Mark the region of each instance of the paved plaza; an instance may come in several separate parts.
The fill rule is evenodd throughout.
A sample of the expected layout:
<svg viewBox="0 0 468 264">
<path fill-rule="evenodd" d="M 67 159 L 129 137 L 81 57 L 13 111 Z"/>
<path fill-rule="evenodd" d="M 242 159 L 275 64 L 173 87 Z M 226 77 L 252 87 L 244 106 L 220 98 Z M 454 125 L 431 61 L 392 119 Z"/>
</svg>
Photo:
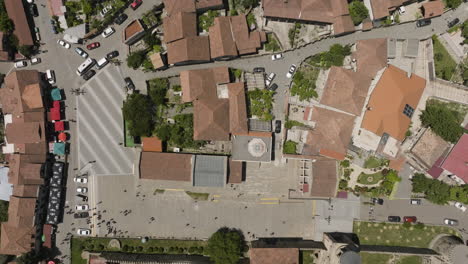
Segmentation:
<svg viewBox="0 0 468 264">
<path fill-rule="evenodd" d="M 133 174 L 134 170 L 135 151 L 133 149 L 124 147 L 124 133 L 122 113 L 122 106 L 124 98 L 124 83 L 122 75 L 118 68 L 112 65 L 108 65 L 97 73 L 90 81 L 85 83 L 80 89 L 84 91 L 84 95 L 77 96 L 77 104 L 78 150 L 78 163 L 80 168 L 93 161 L 97 161 L 93 164 L 93 170 L 96 175 L 110 175 Z"/>
</svg>

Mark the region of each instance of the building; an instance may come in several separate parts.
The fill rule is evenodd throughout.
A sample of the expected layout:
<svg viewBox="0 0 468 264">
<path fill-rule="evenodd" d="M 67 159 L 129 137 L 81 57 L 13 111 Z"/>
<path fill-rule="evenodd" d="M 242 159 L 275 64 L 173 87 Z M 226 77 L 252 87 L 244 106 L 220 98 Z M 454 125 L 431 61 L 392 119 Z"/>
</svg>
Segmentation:
<svg viewBox="0 0 468 264">
<path fill-rule="evenodd" d="M 4 0 L 5 7 L 9 17 L 14 23 L 14 34 L 18 39 L 20 45 L 26 45 L 30 46 L 34 45 L 33 37 L 32 36 L 28 22 L 23 3 L 23 1 L 11 0 Z"/>
<path fill-rule="evenodd" d="M 142 38 L 145 34 L 145 29 L 143 25 L 138 18 L 128 24 L 122 32 L 123 36 L 123 42 L 128 45 L 132 45 Z"/>
<path fill-rule="evenodd" d="M 270 264 L 274 263 L 289 264 L 299 264 L 299 248 L 252 248 L 249 250 L 250 264 Z"/>
<path fill-rule="evenodd" d="M 161 140 L 158 137 L 154 136 L 152 137 L 143 137 L 142 140 L 142 148 L 143 152 L 162 152 L 163 150 L 163 144 Z"/>
<path fill-rule="evenodd" d="M 231 157 L 233 161 L 240 161 L 263 162 L 270 162 L 272 158 L 273 146 L 272 140 L 272 136 L 271 132 L 259 132 L 251 131 L 246 134 L 237 134 L 233 135 L 232 140 L 232 157 Z"/>
<path fill-rule="evenodd" d="M 163 54 L 159 52 L 154 52 L 149 55 L 149 58 L 155 70 L 167 68 L 166 63 L 167 58 L 166 58 L 165 54 Z"/>
<path fill-rule="evenodd" d="M 442 15 L 444 12 L 445 5 L 444 4 L 441 0 L 433 0 L 435 1 L 430 1 L 422 4 L 421 9 L 423 15 L 425 19 L 435 17 Z"/>
<path fill-rule="evenodd" d="M 228 165 L 226 156 L 195 155 L 193 167 L 193 186 L 202 187 L 224 187 L 227 181 L 227 167 Z"/>
<path fill-rule="evenodd" d="M 197 16 L 195 13 L 183 12 L 179 12 L 174 15 L 163 18 L 164 42 L 167 43 L 171 43 L 171 42 L 190 37 L 194 37 L 197 36 L 197 29 L 196 25 L 197 21 Z"/>
<path fill-rule="evenodd" d="M 441 166 L 442 168 L 462 180 L 466 183 L 468 183 L 468 134 L 464 134 L 450 152 L 443 162 Z"/>
<path fill-rule="evenodd" d="M 209 36 L 195 36 L 193 37 L 186 38 L 176 41 L 167 44 L 168 64 L 173 65 L 177 65 L 196 64 L 208 62 L 211 60 L 210 54 L 209 43 Z"/>
<path fill-rule="evenodd" d="M 335 35 L 339 35 L 355 31 L 354 30 L 354 25 L 349 15 L 348 4 L 346 0 L 289 0 L 285 1 L 271 0 L 263 0 L 262 5 L 265 17 L 269 19 L 279 20 L 294 21 L 305 23 L 329 24 L 333 25 L 333 31 Z"/>
<path fill-rule="evenodd" d="M 147 152 L 143 151 L 141 155 L 140 168 L 140 179 L 181 181 L 192 182 L 192 168 L 194 161 L 194 155 L 190 154 L 173 153 Z"/>
<path fill-rule="evenodd" d="M 337 161 L 332 159 L 318 159 L 312 163 L 312 180 L 310 192 L 310 197 L 335 197 L 338 185 L 338 170 Z"/>
<path fill-rule="evenodd" d="M 436 163 L 438 159 L 446 155 L 450 148 L 450 144 L 437 135 L 429 128 L 428 128 L 418 140 L 414 146 L 412 147 L 411 152 L 417 160 L 419 165 L 426 170 L 428 170 Z"/>
<path fill-rule="evenodd" d="M 168 16 L 171 16 L 179 12 L 196 12 L 201 13 L 209 10 L 224 9 L 224 0 L 163 0 L 165 10 Z"/>
</svg>

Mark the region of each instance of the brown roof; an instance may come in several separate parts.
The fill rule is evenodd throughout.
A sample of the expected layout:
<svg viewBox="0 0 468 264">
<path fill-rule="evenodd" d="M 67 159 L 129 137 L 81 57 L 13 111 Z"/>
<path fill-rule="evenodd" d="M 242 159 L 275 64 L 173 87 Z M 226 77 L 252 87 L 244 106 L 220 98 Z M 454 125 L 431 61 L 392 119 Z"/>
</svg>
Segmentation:
<svg viewBox="0 0 468 264">
<path fill-rule="evenodd" d="M 341 15 L 343 16 L 339 16 L 334 19 L 333 27 L 333 31 L 335 35 L 338 35 L 355 31 L 355 27 L 353 22 L 350 16 L 348 15 Z"/>
<path fill-rule="evenodd" d="M 170 16 L 179 12 L 194 12 L 196 11 L 195 2 L 194 0 L 163 0 L 164 6 L 164 8 L 168 15 Z"/>
<path fill-rule="evenodd" d="M 351 19 L 349 16 L 348 4 L 346 0 L 290 0 L 286 1 L 278 0 L 263 0 L 264 16 L 269 17 L 284 18 L 289 19 L 310 21 L 334 24 L 336 33 L 337 34 L 348 32 Z M 337 18 L 341 16 L 346 16 L 343 18 Z M 351 31 L 355 29 L 353 25 Z"/>
<path fill-rule="evenodd" d="M 370 97 L 368 105 L 368 109 L 365 114 L 362 123 L 363 128 L 381 136 L 385 133 L 402 142 L 412 119 L 403 114 L 406 104 L 415 109 L 416 109 L 425 87 L 426 80 L 414 74 L 413 73 L 409 79 L 406 72 L 394 66 L 389 65 L 378 82 Z"/>
<path fill-rule="evenodd" d="M 405 2 L 407 2 L 407 0 L 370 0 L 370 2 L 374 19 L 380 19 L 386 17 L 390 15 L 389 11 L 391 11 L 400 6 Z"/>
<path fill-rule="evenodd" d="M 247 115 L 247 111 L 245 93 L 245 85 L 242 81 L 237 83 L 232 83 L 228 84 L 229 100 L 229 109 L 230 131 L 233 134 L 244 133 L 248 133 L 248 128 L 247 124 L 248 120 Z"/>
<path fill-rule="evenodd" d="M 206 9 L 222 7 L 224 6 L 224 4 L 223 0 L 198 0 L 194 3 L 196 4 L 196 9 Z"/>
<path fill-rule="evenodd" d="M 216 67 L 214 68 L 195 70 L 182 71 L 180 74 L 181 85 L 182 89 L 182 98 L 183 102 L 191 102 L 208 94 L 216 93 L 216 84 L 225 84 L 230 82 L 229 69 L 226 67 Z"/>
<path fill-rule="evenodd" d="M 336 193 L 337 185 L 337 162 L 334 160 L 318 160 L 312 163 L 312 177 L 311 196 L 316 197 L 335 197 Z"/>
<path fill-rule="evenodd" d="M 252 248 L 249 250 L 250 260 L 250 264 L 299 264 L 299 248 Z"/>
<path fill-rule="evenodd" d="M 367 75 L 371 79 L 373 79 L 378 71 L 383 69 L 387 64 L 387 39 L 383 38 L 378 39 L 373 39 L 361 40 L 357 41 L 356 46 L 356 51 L 352 55 L 353 58 L 356 59 L 357 66 L 357 70 L 359 73 Z"/>
<path fill-rule="evenodd" d="M 4 88 L 0 89 L 0 99 L 3 109 L 3 113 L 7 114 L 12 113 L 19 114 L 19 113 L 42 110 L 42 100 L 40 82 L 41 82 L 39 72 L 36 70 L 22 70 L 20 71 L 14 71 L 7 75 L 4 80 L 5 82 Z"/>
<path fill-rule="evenodd" d="M 421 6 L 424 16 L 424 18 L 429 18 L 439 16 L 443 14 L 444 12 L 444 3 L 440 0 L 436 0 L 434 1 L 430 1 L 422 4 L 422 8 Z"/>
<path fill-rule="evenodd" d="M 191 181 L 192 167 L 192 159 L 193 155 L 189 154 L 175 153 L 144 152 L 142 152 L 141 156 L 140 167 L 140 178 L 143 179 L 160 180 L 183 181 Z"/>
<path fill-rule="evenodd" d="M 29 227 L 34 226 L 34 219 L 36 203 L 36 198 L 28 198 L 22 197 L 10 196 L 9 206 L 8 211 L 8 223 L 14 226 L 19 227 Z"/>
<path fill-rule="evenodd" d="M 362 28 L 363 31 L 371 30 L 373 28 L 373 24 L 371 20 L 369 19 L 371 18 L 368 18 L 364 19 L 362 23 L 363 23 Z"/>
<path fill-rule="evenodd" d="M 236 45 L 231 29 L 231 21 L 229 17 L 223 16 L 221 17 L 216 17 L 214 21 L 214 25 L 209 28 L 210 43 L 210 47 L 211 57 L 215 58 L 227 56 L 238 56 Z"/>
<path fill-rule="evenodd" d="M 169 43 L 178 40 L 189 37 L 193 37 L 197 36 L 197 17 L 195 13 L 179 12 L 171 16 L 163 19 L 164 41 L 165 43 Z"/>
<path fill-rule="evenodd" d="M 9 171 L 8 173 L 9 183 L 14 184 L 29 184 L 36 185 L 41 184 L 45 181 L 40 177 L 40 175 L 42 164 L 40 163 L 36 163 L 34 159 L 38 156 L 32 155 L 8 154 L 8 161 Z"/>
<path fill-rule="evenodd" d="M 157 52 L 150 54 L 149 57 L 153 66 L 154 69 L 159 69 L 165 67 L 165 64 L 161 55 L 162 54 L 158 52 L 156 53 Z"/>
<path fill-rule="evenodd" d="M 124 41 L 126 41 L 130 39 L 140 32 L 144 31 L 144 30 L 143 26 L 139 20 L 140 19 L 136 19 L 128 24 L 123 31 Z"/>
<path fill-rule="evenodd" d="M 399 156 L 395 159 L 390 160 L 389 167 L 389 168 L 394 170 L 399 171 L 402 169 L 404 164 L 405 164 L 406 160 L 407 159 L 403 156 Z"/>
<path fill-rule="evenodd" d="M 450 148 L 450 144 L 437 135 L 429 128 L 428 128 L 413 147 L 411 151 L 419 160 L 423 162 L 428 169 L 433 166 L 436 161 Z"/>
<path fill-rule="evenodd" d="M 240 161 L 233 161 L 230 157 L 229 159 L 229 166 L 228 183 L 241 183 L 243 179 L 243 171 L 244 163 Z"/>
<path fill-rule="evenodd" d="M 313 130 L 309 131 L 302 154 L 307 155 L 317 155 L 319 154 L 339 160 L 343 160 L 346 155 L 348 145 L 350 141 L 355 117 L 351 115 L 330 110 L 323 108 L 313 107 L 312 121 L 316 123 Z"/>
<path fill-rule="evenodd" d="M 32 122 L 41 122 L 41 123 L 45 122 L 45 117 L 44 112 L 43 112 L 37 111 L 39 112 L 27 112 L 16 114 L 14 115 L 12 120 L 13 120 L 14 123 L 19 122 L 25 123 Z"/>
<path fill-rule="evenodd" d="M 38 197 L 38 193 L 39 185 L 14 185 L 13 188 L 13 194 L 14 196 L 23 197 L 32 197 L 36 198 Z"/>
<path fill-rule="evenodd" d="M 236 16 L 230 16 L 231 24 L 231 28 L 237 49 L 240 55 L 246 54 L 253 53 L 261 46 L 260 37 L 260 32 L 256 31 L 252 32 L 249 32 L 249 28 L 247 24 L 246 16 L 243 14 Z"/>
<path fill-rule="evenodd" d="M 8 222 L 5 223 L 1 223 L 1 231 L 0 250 L 0 254 L 16 255 L 20 255 L 26 253 L 30 251 L 34 242 L 33 234 L 35 233 L 35 227 L 19 227 L 12 225 Z"/>
<path fill-rule="evenodd" d="M 5 130 L 5 134 L 7 138 L 8 143 L 13 144 L 18 144 L 37 143 L 45 141 L 45 133 L 44 124 L 39 122 L 27 122 L 25 123 L 16 122 L 7 124 Z"/>
<path fill-rule="evenodd" d="M 209 36 L 195 36 L 193 37 L 186 38 L 176 41 L 167 44 L 168 62 L 170 64 L 174 64 L 193 61 L 196 62 L 206 62 L 210 61 Z"/>
<path fill-rule="evenodd" d="M 143 151 L 156 152 L 162 152 L 162 142 L 158 137 L 154 136 L 155 137 L 143 137 L 142 140 L 142 147 Z"/>
<path fill-rule="evenodd" d="M 9 17 L 14 23 L 14 34 L 18 39 L 20 45 L 34 45 L 33 39 L 31 33 L 26 16 L 24 7 L 22 1 L 14 0 L 4 0 L 5 7 Z"/>
<path fill-rule="evenodd" d="M 229 115 L 229 101 L 226 99 L 211 98 L 209 99 L 201 99 L 194 102 L 194 131 L 193 136 L 195 140 L 216 140 L 225 141 L 229 140 L 229 118 L 227 118 Z"/>
<path fill-rule="evenodd" d="M 360 115 L 366 99 L 371 80 L 366 75 L 339 67 L 333 66 L 330 71 L 328 77 L 320 103 L 351 113 L 358 116 Z"/>
</svg>

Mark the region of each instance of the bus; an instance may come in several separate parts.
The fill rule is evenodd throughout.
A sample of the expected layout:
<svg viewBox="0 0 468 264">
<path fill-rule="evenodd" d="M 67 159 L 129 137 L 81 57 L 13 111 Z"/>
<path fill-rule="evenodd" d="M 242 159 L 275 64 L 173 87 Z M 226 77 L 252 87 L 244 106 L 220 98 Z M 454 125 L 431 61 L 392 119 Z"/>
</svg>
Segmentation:
<svg viewBox="0 0 468 264">
<path fill-rule="evenodd" d="M 93 66 L 95 65 L 96 61 L 94 59 L 90 58 L 88 58 L 79 66 L 76 72 L 78 76 L 80 76 L 82 75 Z"/>
</svg>

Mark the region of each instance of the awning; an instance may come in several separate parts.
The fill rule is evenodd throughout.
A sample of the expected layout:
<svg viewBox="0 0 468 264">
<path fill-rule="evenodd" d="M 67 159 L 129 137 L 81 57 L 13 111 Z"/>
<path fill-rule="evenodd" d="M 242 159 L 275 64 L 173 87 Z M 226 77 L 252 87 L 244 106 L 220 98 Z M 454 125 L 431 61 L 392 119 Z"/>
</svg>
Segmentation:
<svg viewBox="0 0 468 264">
<path fill-rule="evenodd" d="M 52 100 L 56 101 L 61 100 L 62 100 L 61 90 L 59 88 L 55 88 L 51 90 L 51 96 Z"/>
<path fill-rule="evenodd" d="M 56 132 L 63 131 L 65 130 L 64 122 L 62 121 L 58 121 L 54 123 L 54 127 Z"/>
<path fill-rule="evenodd" d="M 57 121 L 61 119 L 61 117 L 60 108 L 53 107 L 55 108 L 51 108 L 49 114 L 49 119 L 50 121 L 54 120 Z"/>
<path fill-rule="evenodd" d="M 66 147 L 65 143 L 54 143 L 54 152 L 52 153 L 59 155 L 64 155 L 65 153 L 65 147 Z"/>
<path fill-rule="evenodd" d="M 56 108 L 60 110 L 61 108 L 61 106 L 60 101 L 53 101 L 53 108 Z"/>
<path fill-rule="evenodd" d="M 66 133 L 62 133 L 64 132 L 60 133 L 59 132 L 58 138 L 60 141 L 65 142 L 67 140 L 67 136 Z"/>
</svg>

